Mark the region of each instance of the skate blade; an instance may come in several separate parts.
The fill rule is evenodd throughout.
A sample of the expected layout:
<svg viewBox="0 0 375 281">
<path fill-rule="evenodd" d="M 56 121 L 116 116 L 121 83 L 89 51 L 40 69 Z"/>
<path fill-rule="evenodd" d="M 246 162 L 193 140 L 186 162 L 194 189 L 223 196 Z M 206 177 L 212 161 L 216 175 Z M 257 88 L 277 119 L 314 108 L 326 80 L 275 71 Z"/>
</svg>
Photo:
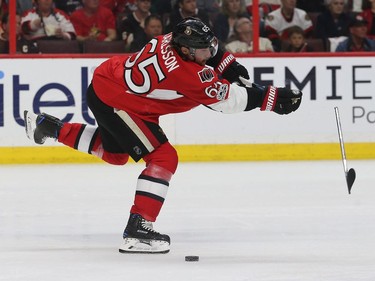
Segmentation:
<svg viewBox="0 0 375 281">
<path fill-rule="evenodd" d="M 24 112 L 25 128 L 26 134 L 29 139 L 34 141 L 34 134 L 36 127 L 36 123 L 37 115 L 26 110 Z"/>
<path fill-rule="evenodd" d="M 134 238 L 124 238 L 123 243 L 120 247 L 119 250 L 120 253 L 133 253 L 154 254 L 162 254 L 167 253 L 170 251 L 170 247 L 169 243 L 165 241 L 147 240 L 141 240 Z"/>
</svg>

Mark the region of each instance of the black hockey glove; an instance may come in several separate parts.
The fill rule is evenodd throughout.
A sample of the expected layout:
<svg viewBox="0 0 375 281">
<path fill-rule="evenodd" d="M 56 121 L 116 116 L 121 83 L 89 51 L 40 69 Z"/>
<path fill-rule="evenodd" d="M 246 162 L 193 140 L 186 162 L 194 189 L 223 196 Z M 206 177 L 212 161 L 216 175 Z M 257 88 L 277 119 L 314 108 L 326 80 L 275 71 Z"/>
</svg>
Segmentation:
<svg viewBox="0 0 375 281">
<path fill-rule="evenodd" d="M 244 66 L 237 62 L 235 58 L 232 54 L 228 52 L 224 52 L 223 50 L 219 49 L 216 55 L 206 63 L 211 66 L 215 69 L 215 72 L 222 76 L 222 78 L 227 80 L 231 83 L 235 82 L 242 83 L 239 77 L 242 77 L 246 79 L 250 78 L 247 70 Z"/>
<path fill-rule="evenodd" d="M 288 114 L 297 110 L 301 104 L 302 96 L 302 92 L 299 90 L 293 90 L 285 88 L 279 88 L 272 86 L 268 86 L 270 87 L 264 89 L 263 96 L 263 101 L 260 107 L 260 111 L 273 111 L 280 115 Z"/>
<path fill-rule="evenodd" d="M 227 80 L 231 83 L 236 82 L 241 83 L 239 77 L 242 77 L 248 79 L 250 78 L 248 72 L 246 68 L 235 60 L 223 71 L 222 76 L 223 78 Z"/>
</svg>

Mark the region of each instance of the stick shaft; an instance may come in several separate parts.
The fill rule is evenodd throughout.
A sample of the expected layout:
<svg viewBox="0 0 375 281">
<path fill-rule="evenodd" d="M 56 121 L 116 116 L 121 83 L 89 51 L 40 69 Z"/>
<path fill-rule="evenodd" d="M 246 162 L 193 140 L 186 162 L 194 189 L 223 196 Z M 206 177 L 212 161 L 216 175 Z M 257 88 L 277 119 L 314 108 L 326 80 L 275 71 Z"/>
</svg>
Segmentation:
<svg viewBox="0 0 375 281">
<path fill-rule="evenodd" d="M 340 145 L 342 158 L 345 174 L 346 173 L 348 172 L 346 160 L 346 155 L 345 151 L 344 142 L 342 131 L 341 124 L 338 107 L 335 107 L 334 110 L 335 110 L 335 114 L 337 126 L 339 138 Z"/>
</svg>

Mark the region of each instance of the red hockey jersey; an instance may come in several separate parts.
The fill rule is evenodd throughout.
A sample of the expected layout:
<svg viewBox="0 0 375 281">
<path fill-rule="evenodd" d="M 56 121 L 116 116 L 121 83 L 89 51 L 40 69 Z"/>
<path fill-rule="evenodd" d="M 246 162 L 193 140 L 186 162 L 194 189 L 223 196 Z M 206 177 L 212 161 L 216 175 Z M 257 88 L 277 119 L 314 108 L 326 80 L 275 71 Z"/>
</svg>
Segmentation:
<svg viewBox="0 0 375 281">
<path fill-rule="evenodd" d="M 110 106 L 136 115 L 145 120 L 157 123 L 159 116 L 167 114 L 187 111 L 201 104 L 206 105 L 215 110 L 230 113 L 244 110 L 247 103 L 247 96 L 246 89 L 235 84 L 231 84 L 225 80 L 220 80 L 212 68 L 207 66 L 201 66 L 195 62 L 183 60 L 171 46 L 172 33 L 153 38 L 141 51 L 130 56 L 115 56 L 101 64 L 95 71 L 92 83 L 97 96 L 105 103 Z"/>
</svg>

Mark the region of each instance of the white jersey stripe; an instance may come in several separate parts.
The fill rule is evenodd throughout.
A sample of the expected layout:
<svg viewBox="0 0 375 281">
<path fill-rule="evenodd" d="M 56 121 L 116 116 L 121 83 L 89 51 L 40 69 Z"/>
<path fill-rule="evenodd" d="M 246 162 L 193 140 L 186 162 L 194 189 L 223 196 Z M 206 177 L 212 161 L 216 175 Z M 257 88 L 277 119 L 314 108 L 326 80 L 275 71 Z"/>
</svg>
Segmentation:
<svg viewBox="0 0 375 281">
<path fill-rule="evenodd" d="M 97 129 L 96 127 L 90 127 L 86 126 L 83 131 L 80 137 L 78 144 L 77 150 L 88 153 L 89 152 L 90 144 L 95 133 Z"/>
<path fill-rule="evenodd" d="M 149 98 L 161 100 L 172 100 L 184 97 L 176 91 L 172 90 L 160 89 L 155 89 L 155 90 L 148 94 L 147 97 Z"/>
<path fill-rule="evenodd" d="M 114 109 L 115 112 L 129 127 L 137 136 L 149 152 L 151 152 L 155 149 L 148 139 L 142 131 L 129 115 L 124 111 L 122 110 Z"/>
<path fill-rule="evenodd" d="M 164 199 L 165 199 L 168 191 L 168 186 L 167 186 L 163 184 L 143 179 L 138 178 L 137 184 L 136 191 L 140 191 L 150 193 L 158 196 Z"/>
</svg>

